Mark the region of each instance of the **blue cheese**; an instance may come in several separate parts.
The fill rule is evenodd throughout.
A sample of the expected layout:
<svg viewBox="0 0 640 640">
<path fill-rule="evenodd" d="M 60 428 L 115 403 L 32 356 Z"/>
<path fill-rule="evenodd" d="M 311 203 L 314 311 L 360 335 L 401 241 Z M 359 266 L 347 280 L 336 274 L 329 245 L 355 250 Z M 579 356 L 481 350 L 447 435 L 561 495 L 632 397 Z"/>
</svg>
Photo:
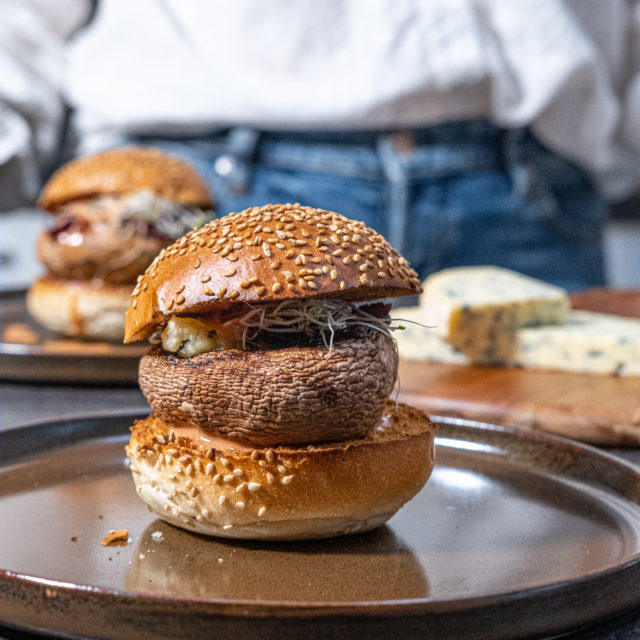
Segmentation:
<svg viewBox="0 0 640 640">
<path fill-rule="evenodd" d="M 511 363 L 518 366 L 545 368 L 586 373 L 640 376 L 640 320 L 613 316 L 606 314 L 584 311 L 571 311 L 564 326 L 560 327 L 552 326 L 520 329 L 517 333 L 516 348 Z"/>
<path fill-rule="evenodd" d="M 564 323 L 569 309 L 569 298 L 563 289 L 503 268 L 482 266 L 452 268 L 435 273 L 425 281 L 420 303 L 424 310 L 425 323 L 457 350 L 465 354 L 470 361 L 482 363 L 509 362 L 513 357 L 517 330 L 522 327 Z"/>
<path fill-rule="evenodd" d="M 500 363 L 508 366 L 566 371 L 581 373 L 628 376 L 640 376 L 640 320 L 632 319 L 586 311 L 569 311 L 565 325 L 557 326 L 526 327 L 516 330 L 513 351 L 508 361 Z M 418 307 L 393 309 L 392 316 L 398 324 L 405 326 L 405 330 L 393 333 L 397 340 L 399 354 L 401 359 L 459 364 L 471 364 L 471 359 L 453 347 L 436 332 L 426 324 L 424 311 Z"/>
<path fill-rule="evenodd" d="M 469 364 L 468 358 L 462 353 L 458 351 L 447 342 L 431 327 L 426 326 L 423 309 L 416 307 L 399 307 L 392 310 L 390 314 L 394 321 L 393 325 L 403 327 L 393 332 L 393 336 L 397 343 L 399 356 L 404 360 L 448 363 L 459 364 Z"/>
</svg>

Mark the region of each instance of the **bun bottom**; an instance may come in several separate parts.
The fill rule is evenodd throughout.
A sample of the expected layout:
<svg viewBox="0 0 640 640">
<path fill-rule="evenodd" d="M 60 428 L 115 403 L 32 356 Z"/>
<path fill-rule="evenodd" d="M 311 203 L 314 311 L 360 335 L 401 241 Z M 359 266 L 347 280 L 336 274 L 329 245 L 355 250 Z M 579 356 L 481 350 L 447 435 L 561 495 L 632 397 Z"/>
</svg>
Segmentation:
<svg viewBox="0 0 640 640">
<path fill-rule="evenodd" d="M 284 540 L 314 539 L 364 532 L 382 525 L 422 488 L 433 470 L 435 426 L 423 411 L 389 401 L 378 426 L 366 437 L 345 442 L 296 447 L 251 448 L 228 440 L 217 439 L 192 428 L 171 427 L 152 415 L 135 423 L 127 450 L 138 495 L 160 518 L 174 525 L 200 534 L 239 539 Z"/>
<path fill-rule="evenodd" d="M 26 300 L 27 308 L 32 317 L 42 326 L 67 336 L 88 338 L 118 342 L 122 342 L 124 335 L 124 318 L 129 303 L 133 285 L 111 285 L 92 281 L 70 280 L 45 276 L 35 281 L 28 290 Z"/>
</svg>

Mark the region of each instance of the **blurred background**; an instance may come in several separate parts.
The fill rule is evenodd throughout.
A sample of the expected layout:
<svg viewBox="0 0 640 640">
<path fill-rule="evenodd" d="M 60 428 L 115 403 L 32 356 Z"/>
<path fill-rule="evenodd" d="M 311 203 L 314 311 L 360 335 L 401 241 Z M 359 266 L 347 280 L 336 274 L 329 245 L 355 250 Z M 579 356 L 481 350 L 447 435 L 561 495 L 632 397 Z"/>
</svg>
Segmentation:
<svg viewBox="0 0 640 640">
<path fill-rule="evenodd" d="M 154 145 L 189 160 L 210 184 L 219 216 L 255 204 L 292 201 L 334 210 L 372 225 L 409 259 L 422 276 L 445 267 L 468 264 L 497 264 L 576 290 L 606 285 L 615 288 L 640 287 L 640 4 L 633 0 L 299 0 L 181 0 L 1 0 L 0 17 L 0 289 L 25 289 L 41 270 L 34 253 L 36 237 L 49 221 L 34 205 L 42 185 L 61 164 L 73 157 L 124 144 Z"/>
</svg>

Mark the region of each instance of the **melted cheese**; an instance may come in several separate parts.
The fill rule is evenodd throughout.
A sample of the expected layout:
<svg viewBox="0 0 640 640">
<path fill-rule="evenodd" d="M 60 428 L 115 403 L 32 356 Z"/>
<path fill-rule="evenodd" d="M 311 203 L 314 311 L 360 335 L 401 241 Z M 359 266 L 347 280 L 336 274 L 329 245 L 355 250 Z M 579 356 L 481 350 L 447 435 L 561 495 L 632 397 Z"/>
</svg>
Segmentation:
<svg viewBox="0 0 640 640">
<path fill-rule="evenodd" d="M 171 352 L 182 358 L 188 358 L 206 352 L 225 349 L 238 348 L 237 342 L 224 336 L 213 327 L 197 319 L 172 316 L 162 333 L 161 339 L 163 348 L 167 351 Z"/>
</svg>

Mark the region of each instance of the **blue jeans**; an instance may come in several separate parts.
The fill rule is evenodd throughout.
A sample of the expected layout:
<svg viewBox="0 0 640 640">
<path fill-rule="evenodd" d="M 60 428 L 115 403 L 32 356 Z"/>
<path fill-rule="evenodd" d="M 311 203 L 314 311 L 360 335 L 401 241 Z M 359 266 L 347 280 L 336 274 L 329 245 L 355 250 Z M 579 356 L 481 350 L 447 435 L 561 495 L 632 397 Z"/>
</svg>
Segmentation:
<svg viewBox="0 0 640 640">
<path fill-rule="evenodd" d="M 239 128 L 196 138 L 129 137 L 126 142 L 154 145 L 187 158 L 208 181 L 215 197 L 219 215 L 266 203 L 295 202 L 331 210 L 362 221 L 383 234 L 423 277 L 442 268 L 465 265 L 501 265 L 574 291 L 604 284 L 602 235 L 607 209 L 604 201 L 581 170 L 542 146 L 527 129 L 504 130 L 484 122 L 463 122 L 404 133 L 272 133 Z"/>
</svg>

